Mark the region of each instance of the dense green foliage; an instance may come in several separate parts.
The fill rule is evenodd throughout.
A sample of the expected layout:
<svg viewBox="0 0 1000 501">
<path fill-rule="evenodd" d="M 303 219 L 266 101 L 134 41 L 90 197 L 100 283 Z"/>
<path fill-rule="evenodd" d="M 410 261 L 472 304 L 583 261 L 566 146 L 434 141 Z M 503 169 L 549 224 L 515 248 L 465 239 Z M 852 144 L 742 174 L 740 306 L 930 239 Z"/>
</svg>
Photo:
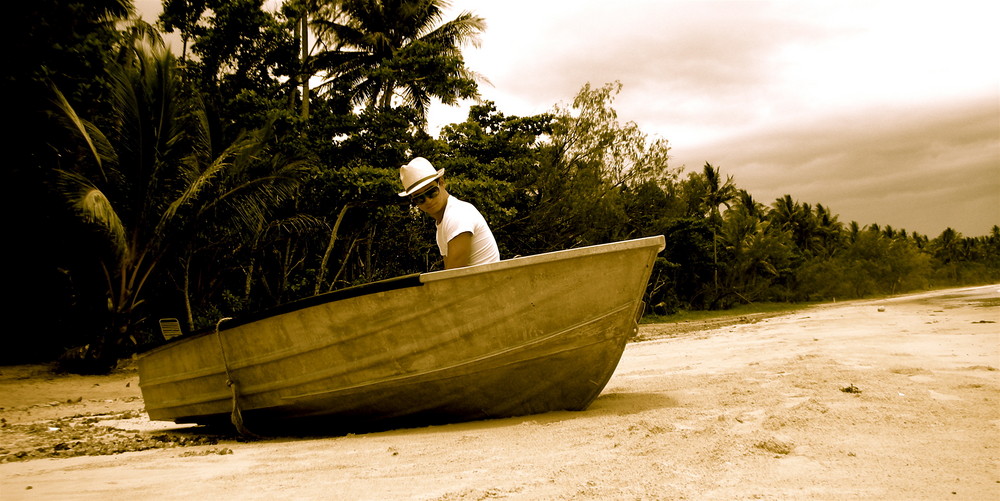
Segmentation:
<svg viewBox="0 0 1000 501">
<path fill-rule="evenodd" d="M 621 84 L 585 85 L 570 104 L 555 104 L 550 113 L 527 117 L 507 116 L 490 101 L 472 107 L 466 121 L 444 127 L 436 139 L 424 131 L 426 108 L 433 98 L 448 103 L 478 95 L 478 79 L 464 64 L 460 49 L 486 27 L 483 20 L 467 12 L 452 20 L 442 19 L 442 0 L 348 1 L 289 0 L 278 15 L 261 10 L 262 0 L 165 0 L 159 29 L 131 20 L 128 2 L 40 2 L 15 8 L 13 28 L 18 57 L 1 81 L 15 105 L 15 131 L 7 136 L 8 172 L 19 216 L 12 229 L 13 300 L 4 362 L 51 359 L 71 349 L 86 367 L 100 369 L 158 339 L 156 318 L 177 317 L 188 331 L 212 326 L 219 318 L 268 308 L 291 300 L 352 285 L 441 267 L 430 221 L 398 198 L 398 166 L 417 154 L 446 169 L 450 192 L 477 205 L 492 225 L 504 258 L 652 235 L 665 235 L 667 246 L 656 262 L 645 300 L 659 316 L 683 309 L 725 309 L 739 304 L 844 299 L 949 285 L 1000 281 L 1000 231 L 970 239 L 948 229 L 935 238 L 874 225 L 843 224 L 828 207 L 797 202 L 790 194 L 764 205 L 711 163 L 689 172 L 668 163 L 669 143 L 618 120 L 612 104 Z M 164 49 L 158 30 L 179 30 L 185 43 L 179 57 Z M 303 22 L 318 32 L 318 50 L 310 50 Z M 324 83 L 310 90 L 312 78 Z"/>
</svg>

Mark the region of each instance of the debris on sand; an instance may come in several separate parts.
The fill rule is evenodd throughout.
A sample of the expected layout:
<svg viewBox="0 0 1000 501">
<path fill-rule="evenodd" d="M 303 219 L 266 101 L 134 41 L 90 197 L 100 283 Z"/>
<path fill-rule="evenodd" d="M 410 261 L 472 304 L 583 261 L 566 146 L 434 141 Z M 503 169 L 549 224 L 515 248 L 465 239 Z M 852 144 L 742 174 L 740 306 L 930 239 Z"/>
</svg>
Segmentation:
<svg viewBox="0 0 1000 501">
<path fill-rule="evenodd" d="M 139 416 L 137 411 L 130 411 L 115 414 L 81 415 L 25 424 L 15 424 L 5 423 L 0 429 L 0 443 L 4 444 L 0 449 L 0 463 L 5 463 L 46 458 L 55 458 L 108 455 L 152 449 L 208 445 L 218 445 L 220 436 L 197 434 L 157 433 L 153 434 L 103 425 L 101 421 L 133 419 Z"/>
<path fill-rule="evenodd" d="M 858 394 L 859 394 L 863 391 L 851 383 L 849 386 L 841 388 L 840 391 L 847 393 Z"/>
<path fill-rule="evenodd" d="M 779 455 L 786 455 L 792 452 L 794 446 L 792 443 L 774 438 L 769 438 L 757 442 L 754 446 L 759 449 Z"/>
</svg>

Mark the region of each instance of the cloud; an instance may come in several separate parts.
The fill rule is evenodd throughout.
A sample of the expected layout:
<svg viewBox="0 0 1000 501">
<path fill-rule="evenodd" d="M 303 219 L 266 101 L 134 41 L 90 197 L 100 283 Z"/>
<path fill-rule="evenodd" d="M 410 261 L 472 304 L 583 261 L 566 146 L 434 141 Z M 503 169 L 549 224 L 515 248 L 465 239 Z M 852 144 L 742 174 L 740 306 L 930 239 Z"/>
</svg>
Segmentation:
<svg viewBox="0 0 1000 501">
<path fill-rule="evenodd" d="M 596 10 L 592 5 L 557 13 L 535 9 L 529 19 L 509 22 L 512 7 L 489 9 L 482 15 L 490 22 L 481 51 L 467 58 L 471 68 L 479 63 L 489 68 L 487 76 L 503 94 L 525 97 L 542 111 L 555 103 L 571 99 L 586 82 L 597 85 L 618 80 L 624 84 L 622 104 L 641 99 L 652 109 L 685 117 L 704 115 L 707 109 L 733 103 L 735 114 L 750 108 L 741 104 L 767 90 L 778 68 L 774 55 L 781 47 L 814 38 L 825 30 L 810 20 L 790 19 L 777 15 L 769 5 L 749 2 L 729 2 L 726 9 L 719 9 L 716 2 L 626 2 Z"/>
<path fill-rule="evenodd" d="M 769 202 L 785 194 L 810 204 L 823 203 L 847 220 L 888 225 L 934 235 L 949 226 L 970 235 L 986 234 L 1000 219 L 1000 153 L 1000 67 L 993 62 L 1000 35 L 992 26 L 1000 10 L 991 2 L 905 3 L 890 1 L 673 1 L 631 0 L 612 4 L 580 0 L 572 4 L 519 0 L 480 2 L 470 0 L 461 4 L 488 20 L 481 49 L 467 52 L 467 63 L 494 82 L 482 92 L 506 114 L 534 115 L 571 100 L 585 83 L 598 85 L 617 80 L 624 85 L 614 104 L 620 120 L 636 122 L 644 132 L 670 140 L 675 164 L 698 170 L 707 160 L 720 167 L 760 200 Z M 452 113 L 455 122 L 464 119 L 464 113 Z"/>
<path fill-rule="evenodd" d="M 1000 223 L 1000 122 L 997 111 L 998 95 L 987 95 L 951 103 L 913 107 L 876 106 L 818 117 L 810 121 L 794 120 L 690 149 L 674 145 L 674 162 L 696 170 L 707 161 L 734 176 L 736 183 L 766 203 L 789 193 L 797 201 L 828 206 L 845 221 L 855 220 L 862 224 L 878 223 L 934 235 L 949 226 L 971 236 L 987 234 L 992 226 Z"/>
<path fill-rule="evenodd" d="M 815 1 L 809 0 L 646 0 L 550 2 L 535 0 L 454 0 L 446 19 L 468 10 L 487 20 L 481 46 L 463 50 L 467 65 L 491 81 L 480 92 L 506 115 L 532 116 L 572 100 L 586 82 L 596 86 L 619 80 L 624 86 L 613 104 L 621 121 L 635 121 L 644 132 L 670 140 L 675 164 L 698 170 L 707 160 L 735 177 L 738 184 L 766 203 L 788 193 L 801 202 L 825 204 L 845 220 L 892 226 L 934 235 L 949 226 L 968 235 L 981 235 L 1000 222 L 1000 69 L 995 62 L 1000 33 L 994 25 L 1000 14 L 1000 3 L 971 0 L 945 3 L 868 0 Z M 463 107 L 431 106 L 431 133 L 444 124 L 464 121 L 469 102 Z M 137 6 L 157 7 L 158 0 L 137 0 Z"/>
</svg>

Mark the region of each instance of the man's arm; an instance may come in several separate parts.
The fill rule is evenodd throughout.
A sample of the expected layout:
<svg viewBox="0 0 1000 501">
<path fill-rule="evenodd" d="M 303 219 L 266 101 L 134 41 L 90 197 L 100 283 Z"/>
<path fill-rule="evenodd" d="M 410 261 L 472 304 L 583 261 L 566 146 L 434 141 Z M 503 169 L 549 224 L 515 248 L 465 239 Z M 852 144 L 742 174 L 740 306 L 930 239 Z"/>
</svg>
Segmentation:
<svg viewBox="0 0 1000 501">
<path fill-rule="evenodd" d="M 448 252 L 444 259 L 445 269 L 450 269 L 468 266 L 471 258 L 472 236 L 472 232 L 464 232 L 451 239 L 448 243 Z"/>
</svg>

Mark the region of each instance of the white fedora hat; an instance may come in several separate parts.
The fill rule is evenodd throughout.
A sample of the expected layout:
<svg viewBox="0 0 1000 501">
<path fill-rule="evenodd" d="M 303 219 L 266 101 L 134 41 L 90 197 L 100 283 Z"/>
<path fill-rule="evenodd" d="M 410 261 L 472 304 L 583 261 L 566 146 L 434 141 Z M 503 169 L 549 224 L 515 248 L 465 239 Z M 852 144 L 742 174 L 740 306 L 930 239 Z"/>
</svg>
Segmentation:
<svg viewBox="0 0 1000 501">
<path fill-rule="evenodd" d="M 443 175 L 445 171 L 444 169 L 436 170 L 429 161 L 422 157 L 415 157 L 407 164 L 400 167 L 400 178 L 404 191 L 397 194 L 401 197 L 406 197 L 418 191 Z"/>
</svg>

